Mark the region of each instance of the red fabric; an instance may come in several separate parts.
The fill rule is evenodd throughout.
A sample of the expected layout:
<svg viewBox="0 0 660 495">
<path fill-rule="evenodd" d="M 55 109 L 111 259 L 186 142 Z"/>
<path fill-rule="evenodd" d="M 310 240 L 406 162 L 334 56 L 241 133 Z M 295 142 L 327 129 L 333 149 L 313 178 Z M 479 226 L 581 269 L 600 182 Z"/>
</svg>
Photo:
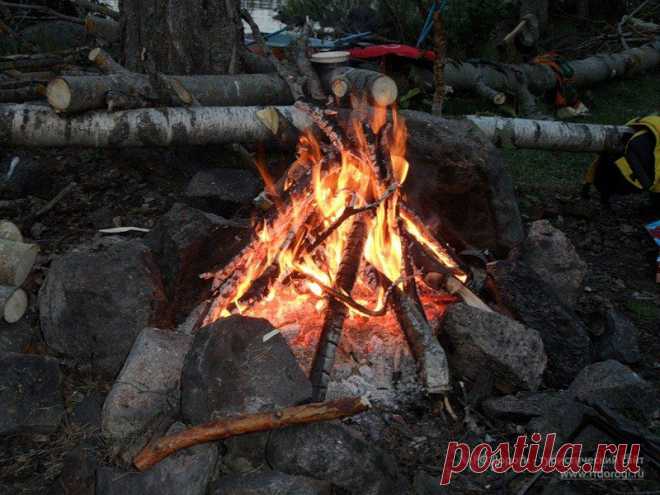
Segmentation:
<svg viewBox="0 0 660 495">
<path fill-rule="evenodd" d="M 396 44 L 391 44 L 389 45 L 376 45 L 363 48 L 353 48 L 348 50 L 352 58 L 364 59 L 377 58 L 389 55 L 394 55 L 407 58 L 418 59 L 423 58 L 432 62 L 435 58 L 435 52 L 428 50 L 421 50 L 412 46 Z"/>
</svg>

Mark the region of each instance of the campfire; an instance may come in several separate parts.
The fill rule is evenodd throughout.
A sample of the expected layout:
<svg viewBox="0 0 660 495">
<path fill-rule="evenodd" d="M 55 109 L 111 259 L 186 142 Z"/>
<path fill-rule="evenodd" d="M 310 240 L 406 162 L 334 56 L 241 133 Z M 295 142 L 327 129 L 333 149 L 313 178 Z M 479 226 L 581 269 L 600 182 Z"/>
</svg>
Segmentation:
<svg viewBox="0 0 660 495">
<path fill-rule="evenodd" d="M 266 318 L 277 328 L 293 321 L 305 321 L 305 329 L 320 328 L 318 341 L 312 337 L 318 334 L 309 330 L 296 338 L 297 345 L 316 349 L 310 371 L 315 400 L 324 400 L 342 331 L 403 331 L 418 364 L 424 387 L 428 393 L 447 392 L 449 385 L 446 357 L 429 322 L 439 318 L 445 306 L 456 298 L 438 287 L 466 283 L 468 276 L 448 244 L 432 235 L 418 216 L 407 206 L 402 188 L 411 165 L 405 157 L 407 135 L 405 122 L 393 108 L 389 122 L 387 109 L 355 105 L 352 111 L 315 108 L 305 103 L 296 103 L 297 107 L 311 117 L 316 127 L 299 137 L 297 158 L 277 184 L 263 172 L 267 196 L 274 206 L 255 223 L 251 242 L 224 268 L 204 276 L 213 279 L 213 296 L 203 321 L 206 325 L 233 313 Z M 426 266 L 433 266 L 435 283 L 429 283 L 414 260 L 422 256 Z"/>
</svg>

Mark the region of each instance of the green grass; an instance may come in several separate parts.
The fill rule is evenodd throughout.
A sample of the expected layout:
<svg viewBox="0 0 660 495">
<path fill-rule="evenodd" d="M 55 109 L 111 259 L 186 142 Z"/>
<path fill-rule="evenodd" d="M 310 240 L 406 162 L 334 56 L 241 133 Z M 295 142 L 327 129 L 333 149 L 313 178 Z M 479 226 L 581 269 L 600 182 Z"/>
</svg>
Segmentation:
<svg viewBox="0 0 660 495">
<path fill-rule="evenodd" d="M 582 92 L 582 99 L 590 107 L 592 115 L 584 118 L 576 119 L 576 122 L 623 125 L 632 118 L 660 111 L 660 73 L 653 73 L 639 79 L 611 81 L 603 84 L 587 92 Z M 504 149 L 503 152 L 509 169 L 517 186 L 521 187 L 546 188 L 551 190 L 566 189 L 577 190 L 587 168 L 593 159 L 593 155 L 586 153 L 552 152 L 533 150 Z"/>
</svg>

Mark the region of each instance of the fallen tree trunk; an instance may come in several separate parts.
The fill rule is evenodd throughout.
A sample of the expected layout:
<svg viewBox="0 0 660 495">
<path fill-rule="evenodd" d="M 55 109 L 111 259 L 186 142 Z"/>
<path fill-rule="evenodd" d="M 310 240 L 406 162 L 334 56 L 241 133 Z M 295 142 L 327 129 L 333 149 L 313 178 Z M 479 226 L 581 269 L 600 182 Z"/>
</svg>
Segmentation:
<svg viewBox="0 0 660 495">
<path fill-rule="evenodd" d="M 55 78 L 49 83 L 47 93 L 49 102 L 56 111 L 64 113 L 71 113 L 111 107 L 115 109 L 127 109 L 126 105 L 137 107 L 190 104 L 194 101 L 204 106 L 232 106 L 277 105 L 292 103 L 293 99 L 286 83 L 278 75 L 262 74 L 179 76 L 159 76 L 171 87 L 176 87 L 178 98 L 171 98 L 154 87 L 149 76 L 126 71 L 100 76 L 65 76 Z M 128 103 L 117 105 L 118 97 L 123 97 Z"/>
<path fill-rule="evenodd" d="M 256 113 L 264 109 L 257 107 L 148 108 L 118 112 L 92 112 L 63 119 L 48 107 L 33 105 L 9 105 L 0 105 L 0 143 L 8 145 L 61 147 L 65 146 L 112 147 L 166 146 L 269 142 L 273 141 L 273 134 L 261 121 Z M 490 117 L 468 116 L 469 120 L 474 124 L 496 145 L 512 145 L 519 148 L 593 152 L 621 150 L 633 129 L 623 126 L 612 126 Z M 312 124 L 307 115 L 291 106 L 283 106 L 276 109 L 298 129 L 304 130 Z M 401 112 L 405 118 L 414 119 L 413 113 Z M 438 123 L 447 123 L 442 119 L 438 118 Z"/>
<path fill-rule="evenodd" d="M 11 89 L 4 89 L 0 90 L 0 103 L 17 103 L 31 101 L 40 99 L 46 96 L 46 87 L 41 84 L 35 84 L 33 85 L 29 85 L 21 88 Z"/>
<path fill-rule="evenodd" d="M 53 67 L 78 61 L 80 56 L 89 52 L 89 48 L 77 48 L 73 49 L 50 53 L 42 53 L 36 54 L 7 56 L 0 58 L 0 72 L 11 70 L 29 71 L 39 71 Z"/>
<path fill-rule="evenodd" d="M 20 320 L 25 313 L 27 308 L 28 300 L 26 292 L 22 289 L 16 287 L 0 285 L 0 310 L 2 313 L 4 320 L 8 323 L 14 323 Z"/>
<path fill-rule="evenodd" d="M 616 152 L 624 150 L 628 137 L 634 132 L 630 127 L 622 126 L 583 124 L 554 121 L 474 116 L 465 117 L 474 124 L 497 146 L 512 146 L 518 148 L 561 151 L 596 152 L 609 151 Z"/>
<path fill-rule="evenodd" d="M 188 429 L 176 434 L 164 437 L 153 444 L 147 446 L 136 456 L 133 462 L 136 468 L 141 471 L 145 471 L 173 453 L 185 448 L 204 443 L 225 439 L 233 436 L 276 429 L 288 426 L 338 419 L 352 416 L 365 411 L 371 407 L 369 402 L 365 397 L 359 398 L 347 398 L 330 401 L 290 407 L 275 411 L 262 413 L 250 414 L 214 421 Z"/>
<path fill-rule="evenodd" d="M 445 67 L 445 83 L 455 89 L 478 93 L 477 85 L 479 82 L 494 91 L 511 93 L 524 98 L 527 92 L 539 95 L 556 87 L 557 77 L 554 71 L 546 64 L 523 64 L 515 65 L 463 62 L 465 63 L 447 63 Z M 568 62 L 574 72 L 572 83 L 579 87 L 589 87 L 612 78 L 631 76 L 651 69 L 660 65 L 660 39 L 645 46 L 613 54 L 601 54 L 583 59 Z"/>
</svg>

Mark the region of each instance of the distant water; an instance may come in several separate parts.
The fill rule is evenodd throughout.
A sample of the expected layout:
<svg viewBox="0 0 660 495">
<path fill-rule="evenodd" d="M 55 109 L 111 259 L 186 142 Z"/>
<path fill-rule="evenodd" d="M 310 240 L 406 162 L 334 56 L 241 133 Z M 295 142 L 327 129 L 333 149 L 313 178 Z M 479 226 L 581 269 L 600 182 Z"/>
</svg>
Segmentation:
<svg viewBox="0 0 660 495">
<path fill-rule="evenodd" d="M 274 18 L 278 8 L 282 4 L 282 0 L 241 0 L 241 5 L 249 11 L 262 32 L 270 33 L 281 29 L 286 26 Z M 118 0 L 103 0 L 104 3 L 116 9 L 118 8 Z M 245 26 L 249 33 L 249 28 Z"/>
</svg>

